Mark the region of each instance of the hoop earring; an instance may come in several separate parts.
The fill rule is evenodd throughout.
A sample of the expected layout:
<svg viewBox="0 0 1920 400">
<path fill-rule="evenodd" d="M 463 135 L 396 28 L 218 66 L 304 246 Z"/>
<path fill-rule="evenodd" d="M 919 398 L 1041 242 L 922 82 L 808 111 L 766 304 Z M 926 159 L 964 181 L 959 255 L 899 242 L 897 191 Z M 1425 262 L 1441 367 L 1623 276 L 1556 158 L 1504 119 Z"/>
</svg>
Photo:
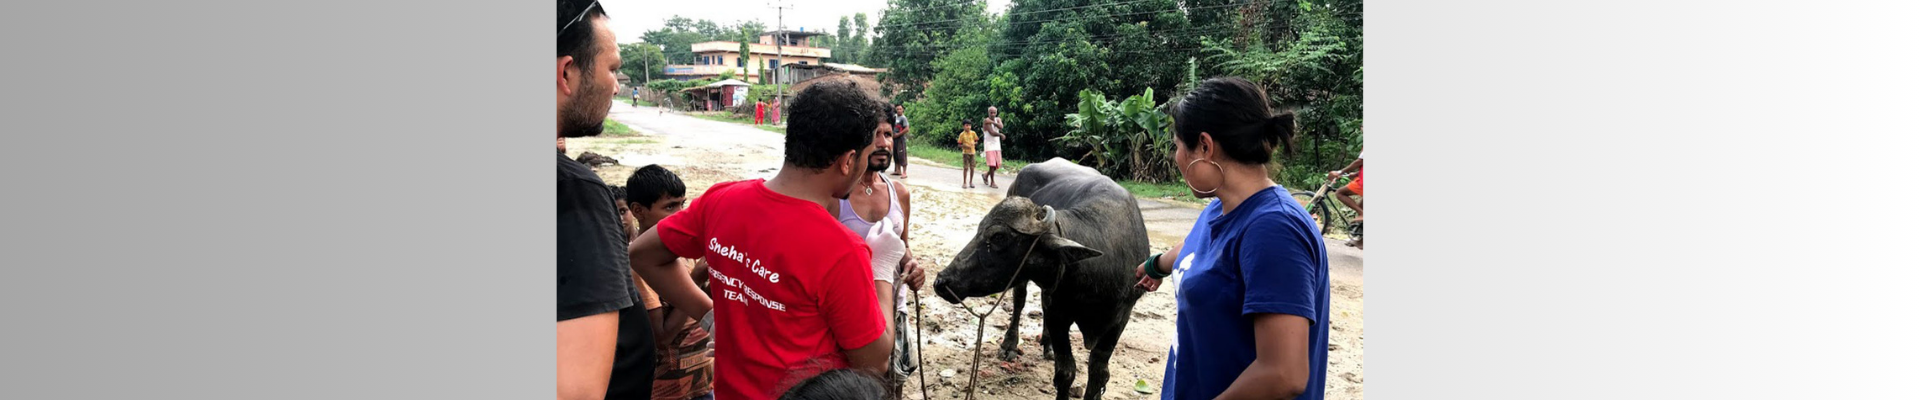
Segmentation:
<svg viewBox="0 0 1920 400">
<path fill-rule="evenodd" d="M 1192 166 L 1199 162 L 1204 161 L 1216 167 L 1220 172 L 1223 182 L 1212 190 L 1202 191 L 1193 186 L 1191 182 L 1186 182 L 1187 186 L 1194 192 L 1202 194 L 1212 194 L 1220 188 L 1219 186 L 1224 186 L 1224 181 L 1225 177 L 1224 168 L 1216 162 L 1205 159 L 1196 159 L 1188 164 L 1187 168 L 1190 170 Z"/>
</svg>

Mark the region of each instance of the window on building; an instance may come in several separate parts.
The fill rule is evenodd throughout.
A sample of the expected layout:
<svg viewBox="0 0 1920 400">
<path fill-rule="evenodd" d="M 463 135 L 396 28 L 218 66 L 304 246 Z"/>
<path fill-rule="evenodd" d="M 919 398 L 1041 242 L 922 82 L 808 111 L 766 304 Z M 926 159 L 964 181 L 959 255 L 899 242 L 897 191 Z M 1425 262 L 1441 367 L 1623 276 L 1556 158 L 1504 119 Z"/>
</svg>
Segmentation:
<svg viewBox="0 0 1920 400">
<path fill-rule="evenodd" d="M 748 57 L 742 56 L 737 58 L 737 66 L 743 68 L 747 66 Z"/>
</svg>

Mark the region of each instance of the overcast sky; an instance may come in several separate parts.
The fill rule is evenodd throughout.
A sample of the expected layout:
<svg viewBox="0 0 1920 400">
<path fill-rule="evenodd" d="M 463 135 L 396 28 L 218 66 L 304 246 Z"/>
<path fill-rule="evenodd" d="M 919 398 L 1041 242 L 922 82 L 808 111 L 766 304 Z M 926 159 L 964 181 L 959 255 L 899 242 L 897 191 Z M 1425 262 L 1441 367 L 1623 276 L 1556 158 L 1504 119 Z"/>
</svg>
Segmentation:
<svg viewBox="0 0 1920 400">
<path fill-rule="evenodd" d="M 621 43 L 638 42 L 644 32 L 662 27 L 667 18 L 677 15 L 695 20 L 706 19 L 725 25 L 747 20 L 759 20 L 770 29 L 775 28 L 778 14 L 769 0 L 600 0 L 610 17 L 614 31 Z M 877 24 L 880 12 L 887 6 L 887 0 L 784 0 L 793 7 L 785 11 L 785 22 L 788 28 L 797 30 L 804 27 L 806 31 L 836 32 L 840 16 L 851 16 L 859 12 L 868 13 L 870 25 Z M 1003 13 L 1011 0 L 988 0 L 988 12 Z"/>
</svg>

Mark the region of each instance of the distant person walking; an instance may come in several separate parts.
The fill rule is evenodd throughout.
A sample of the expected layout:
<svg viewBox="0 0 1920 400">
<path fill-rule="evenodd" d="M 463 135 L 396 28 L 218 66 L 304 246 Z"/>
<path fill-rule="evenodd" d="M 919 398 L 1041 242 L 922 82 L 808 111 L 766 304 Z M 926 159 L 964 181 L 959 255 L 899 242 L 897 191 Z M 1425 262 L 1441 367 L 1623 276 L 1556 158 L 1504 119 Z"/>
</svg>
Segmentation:
<svg viewBox="0 0 1920 400">
<path fill-rule="evenodd" d="M 1002 163 L 1002 148 L 1001 141 L 1006 137 L 1003 131 L 1004 125 L 996 107 L 989 106 L 988 111 L 988 117 L 982 121 L 985 128 L 986 136 L 983 141 L 987 171 L 983 176 L 983 181 L 991 188 L 998 188 L 995 174 Z"/>
</svg>

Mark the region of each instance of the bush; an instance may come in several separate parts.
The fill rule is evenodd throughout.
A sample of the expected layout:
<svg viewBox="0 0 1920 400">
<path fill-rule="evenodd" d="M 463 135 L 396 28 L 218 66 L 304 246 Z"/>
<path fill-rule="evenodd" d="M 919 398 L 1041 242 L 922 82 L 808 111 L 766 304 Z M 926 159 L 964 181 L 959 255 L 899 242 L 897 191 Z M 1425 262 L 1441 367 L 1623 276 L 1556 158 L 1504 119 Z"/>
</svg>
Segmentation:
<svg viewBox="0 0 1920 400">
<path fill-rule="evenodd" d="M 1171 136 L 1173 119 L 1166 112 L 1167 103 L 1153 104 L 1153 91 L 1149 88 L 1142 94 L 1131 96 L 1117 103 L 1109 100 L 1100 92 L 1086 88 L 1079 92 L 1078 112 L 1065 115 L 1071 129 L 1067 134 L 1052 140 L 1063 144 L 1068 154 L 1082 154 L 1075 162 L 1090 166 L 1110 177 L 1150 182 L 1166 182 L 1177 180 L 1178 172 L 1173 165 L 1172 157 L 1173 145 Z"/>
</svg>

